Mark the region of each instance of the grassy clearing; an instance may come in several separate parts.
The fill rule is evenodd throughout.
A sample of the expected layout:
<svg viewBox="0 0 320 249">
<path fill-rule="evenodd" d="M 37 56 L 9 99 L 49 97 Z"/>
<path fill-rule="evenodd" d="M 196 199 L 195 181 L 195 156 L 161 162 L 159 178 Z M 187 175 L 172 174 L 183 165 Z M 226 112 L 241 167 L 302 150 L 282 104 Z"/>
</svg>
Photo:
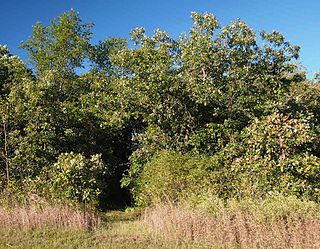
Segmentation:
<svg viewBox="0 0 320 249">
<path fill-rule="evenodd" d="M 20 226 L 14 226 L 8 223 L 0 227 L 0 248 L 19 248 L 23 249 L 34 248 L 44 249 L 61 248 L 124 248 L 128 249 L 161 248 L 196 248 L 238 248 L 320 248 L 320 205 L 314 202 L 280 196 L 262 201 L 254 200 L 231 201 L 225 202 L 219 199 L 211 199 L 207 202 L 190 205 L 186 203 L 178 205 L 158 205 L 141 210 L 111 211 L 101 214 L 101 222 L 99 226 L 84 229 L 69 225 L 61 226 L 45 226 L 41 223 L 35 223 L 40 226 L 33 226 L 27 225 L 27 230 Z M 67 220 L 66 216 L 57 216 Z M 70 221 L 76 221 L 70 216 Z M 65 222 L 57 224 L 70 224 Z"/>
<path fill-rule="evenodd" d="M 151 233 L 143 223 L 138 219 L 139 213 L 135 212 L 129 212 L 113 211 L 111 212 L 107 212 L 103 219 L 103 225 L 98 229 L 89 231 L 81 230 L 59 229 L 49 229 L 15 230 L 0 229 L 0 248 L 43 249 L 80 248 L 93 248 L 128 249 L 161 248 L 167 249 L 178 248 L 205 248 L 191 243 L 186 243 L 163 240 Z"/>
</svg>

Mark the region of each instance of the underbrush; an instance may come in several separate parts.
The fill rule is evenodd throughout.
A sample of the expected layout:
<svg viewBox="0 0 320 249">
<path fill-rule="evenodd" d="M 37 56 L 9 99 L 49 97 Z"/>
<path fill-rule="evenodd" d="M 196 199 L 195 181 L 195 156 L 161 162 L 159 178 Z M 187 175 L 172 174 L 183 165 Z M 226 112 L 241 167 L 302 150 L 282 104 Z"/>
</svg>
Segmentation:
<svg viewBox="0 0 320 249">
<path fill-rule="evenodd" d="M 4 193 L 0 198 L 0 223 L 1 225 L 0 230 L 26 230 L 26 231 L 46 228 L 51 229 L 86 230 L 90 230 L 97 229 L 101 223 L 101 218 L 97 211 L 89 206 L 81 205 L 75 205 L 74 203 L 64 202 L 60 200 L 47 200 L 36 195 L 29 194 L 8 196 L 8 193 Z"/>
<path fill-rule="evenodd" d="M 94 211 L 90 210 L 85 210 L 78 208 L 71 207 L 67 205 L 55 204 L 51 204 L 47 203 L 41 206 L 35 205 L 31 205 L 15 206 L 10 208 L 0 207 L 0 221 L 2 228 L 0 229 L 12 229 L 27 230 L 43 228 L 49 227 L 52 228 L 61 228 L 81 230 L 95 229 L 95 228 L 99 227 L 100 222 L 100 218 Z"/>
<path fill-rule="evenodd" d="M 249 199 L 238 201 L 231 200 L 226 202 L 216 198 L 195 205 L 191 205 L 187 203 L 178 205 L 158 205 L 153 207 L 147 208 L 142 218 L 143 222 L 156 236 L 160 236 L 164 240 L 171 241 L 176 244 L 183 243 L 189 243 L 204 244 L 208 247 L 237 248 L 320 248 L 320 205 L 310 201 L 303 201 L 293 197 L 274 196 L 261 201 Z"/>
</svg>

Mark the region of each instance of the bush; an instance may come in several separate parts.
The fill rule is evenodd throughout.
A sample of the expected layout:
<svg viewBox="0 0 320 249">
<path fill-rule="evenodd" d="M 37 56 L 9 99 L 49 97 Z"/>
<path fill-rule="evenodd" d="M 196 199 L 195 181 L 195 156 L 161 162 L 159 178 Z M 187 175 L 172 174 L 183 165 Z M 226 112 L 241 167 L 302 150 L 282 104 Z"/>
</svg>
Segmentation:
<svg viewBox="0 0 320 249">
<path fill-rule="evenodd" d="M 150 162 L 146 164 L 134 190 L 134 196 L 137 205 L 146 205 L 157 202 L 166 201 L 175 202 L 180 201 L 183 197 L 193 193 L 193 194 L 202 192 L 211 187 L 210 176 L 207 172 L 207 169 L 210 164 L 210 157 L 200 156 L 184 155 L 177 152 L 169 151 L 161 151 L 154 156 Z"/>
<path fill-rule="evenodd" d="M 57 161 L 54 165 L 52 172 L 50 174 L 50 190 L 53 196 L 60 198 L 82 203 L 86 203 L 97 204 L 99 195 L 102 191 L 106 191 L 107 185 L 103 178 L 108 174 L 107 169 L 101 159 L 101 155 L 92 155 L 90 159 L 88 159 L 81 154 L 73 153 L 60 154 Z"/>
<path fill-rule="evenodd" d="M 307 120 L 297 119 L 281 114 L 276 113 L 262 119 L 254 121 L 249 127 L 244 130 L 242 138 L 243 138 L 241 151 L 241 155 L 233 159 L 230 164 L 229 174 L 233 175 L 231 183 L 233 190 L 233 195 L 240 197 L 249 196 L 251 197 L 264 195 L 270 192 L 279 192 L 285 194 L 300 196 L 304 196 L 314 200 L 319 200 L 320 164 L 320 159 L 311 153 L 311 145 L 315 138 Z"/>
<path fill-rule="evenodd" d="M 135 199 L 138 204 L 148 204 L 163 200 L 176 202 L 185 199 L 192 199 L 195 203 L 205 191 L 224 199 L 236 198 L 241 199 L 246 197 L 255 198 L 263 198 L 272 193 L 278 193 L 300 197 L 320 202 L 320 159 L 312 153 L 312 145 L 316 137 L 308 123 L 308 120 L 292 118 L 283 114 L 275 113 L 266 117 L 254 120 L 251 125 L 244 129 L 239 135 L 235 135 L 228 145 L 211 157 L 180 153 L 169 151 L 162 151 L 155 155 L 144 167 L 134 191 Z"/>
</svg>

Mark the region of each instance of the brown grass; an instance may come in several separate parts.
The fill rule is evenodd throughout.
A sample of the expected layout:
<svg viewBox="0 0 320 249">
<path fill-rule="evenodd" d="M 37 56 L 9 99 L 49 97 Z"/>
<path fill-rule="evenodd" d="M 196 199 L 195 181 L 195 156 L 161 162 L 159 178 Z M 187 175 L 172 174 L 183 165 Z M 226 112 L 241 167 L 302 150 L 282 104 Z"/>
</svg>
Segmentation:
<svg viewBox="0 0 320 249">
<path fill-rule="evenodd" d="M 99 215 L 95 212 L 91 210 L 84 210 L 79 208 L 75 208 L 67 205 L 43 203 L 40 205 L 33 204 L 25 205 L 16 205 L 12 207 L 6 207 L 0 206 L 0 219 L 1 229 L 6 229 L 8 230 L 13 229 L 26 230 L 46 228 L 63 228 L 81 230 L 94 229 L 98 227 L 101 223 Z"/>
<path fill-rule="evenodd" d="M 208 246 L 218 246 L 224 248 L 320 248 L 320 219 L 316 219 L 309 217 L 303 217 L 298 215 L 294 215 L 286 217 L 266 217 L 262 219 L 249 210 L 239 210 L 235 212 L 221 211 L 217 214 L 201 214 L 186 208 L 169 205 L 165 206 L 159 206 L 147 209 L 142 219 L 145 224 L 158 236 L 164 239 L 174 241 L 177 243 L 189 241 L 195 243 L 203 243 Z"/>
</svg>

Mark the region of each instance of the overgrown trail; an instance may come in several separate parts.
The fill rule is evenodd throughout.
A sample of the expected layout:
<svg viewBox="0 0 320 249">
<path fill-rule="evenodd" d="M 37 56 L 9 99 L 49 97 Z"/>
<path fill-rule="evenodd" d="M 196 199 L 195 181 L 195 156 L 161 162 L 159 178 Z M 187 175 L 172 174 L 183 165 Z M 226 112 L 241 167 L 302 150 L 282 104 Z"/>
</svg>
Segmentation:
<svg viewBox="0 0 320 249">
<path fill-rule="evenodd" d="M 43 249 L 58 249 L 69 248 L 76 249 L 80 248 L 117 249 L 128 249 L 163 248 L 167 249 L 178 248 L 202 248 L 186 244 L 182 245 L 177 245 L 173 243 L 167 242 L 155 237 L 150 233 L 139 219 L 139 212 L 110 211 L 105 214 L 104 219 L 103 227 L 96 231 L 84 231 L 54 230 L 50 229 L 44 230 L 23 231 L 0 229 L 0 248 Z"/>
</svg>

